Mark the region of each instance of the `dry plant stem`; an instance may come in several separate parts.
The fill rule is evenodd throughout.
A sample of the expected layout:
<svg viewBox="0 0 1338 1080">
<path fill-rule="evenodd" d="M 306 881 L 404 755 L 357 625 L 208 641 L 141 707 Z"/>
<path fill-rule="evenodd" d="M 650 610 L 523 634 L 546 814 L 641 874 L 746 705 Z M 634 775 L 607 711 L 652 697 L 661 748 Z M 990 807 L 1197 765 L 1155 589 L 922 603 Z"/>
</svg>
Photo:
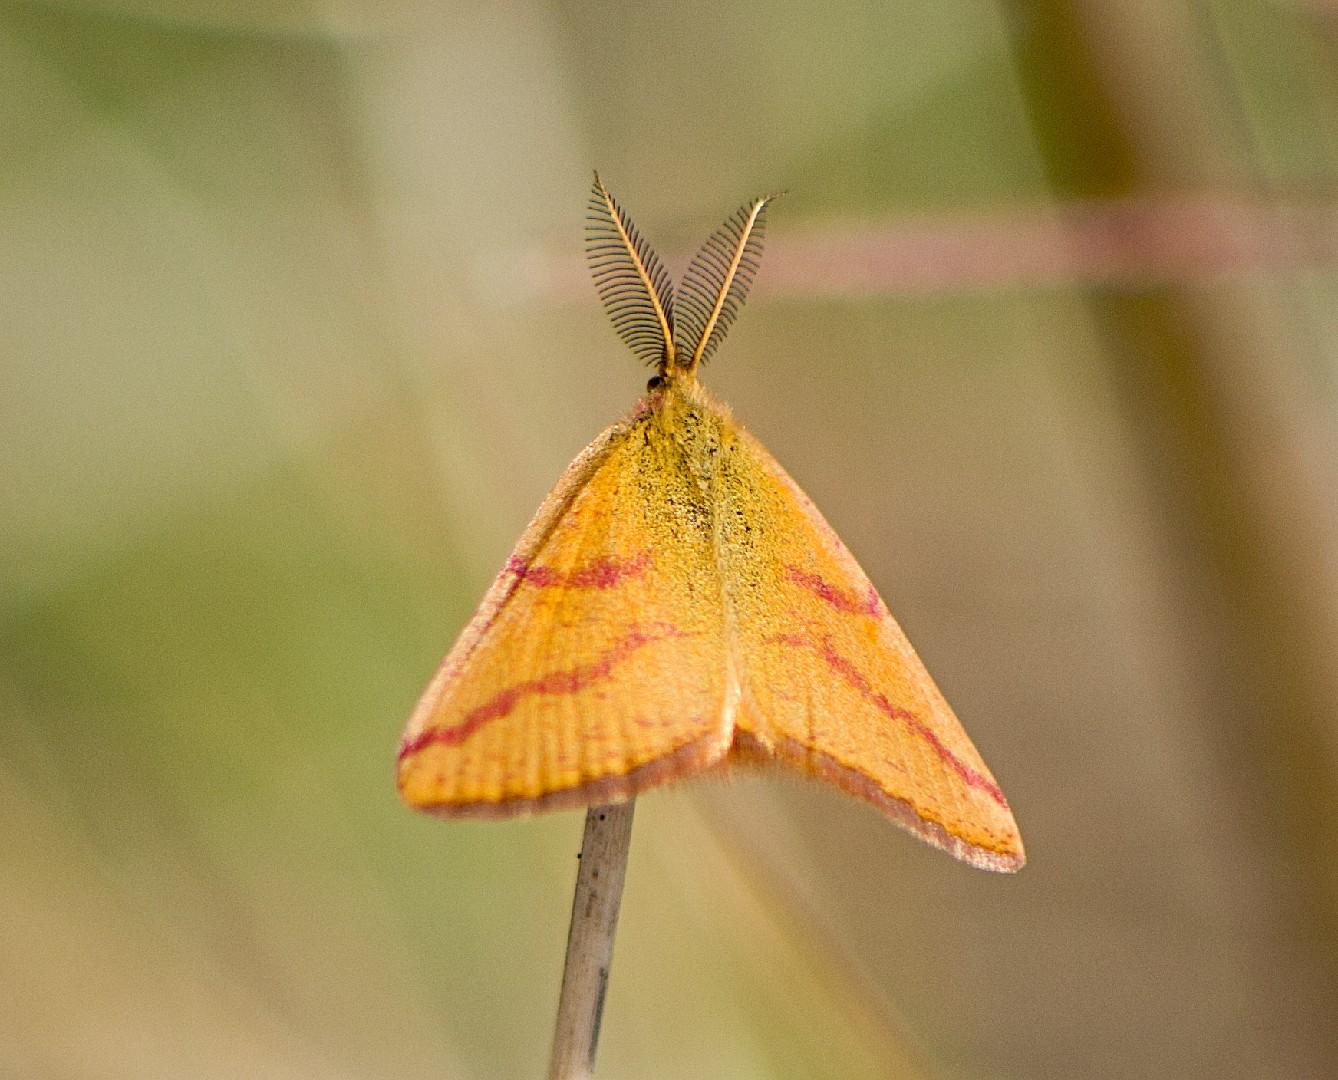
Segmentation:
<svg viewBox="0 0 1338 1080">
<path fill-rule="evenodd" d="M 589 808 L 586 818 L 548 1080 L 586 1080 L 592 1076 L 631 836 L 634 800 L 622 804 Z"/>
</svg>

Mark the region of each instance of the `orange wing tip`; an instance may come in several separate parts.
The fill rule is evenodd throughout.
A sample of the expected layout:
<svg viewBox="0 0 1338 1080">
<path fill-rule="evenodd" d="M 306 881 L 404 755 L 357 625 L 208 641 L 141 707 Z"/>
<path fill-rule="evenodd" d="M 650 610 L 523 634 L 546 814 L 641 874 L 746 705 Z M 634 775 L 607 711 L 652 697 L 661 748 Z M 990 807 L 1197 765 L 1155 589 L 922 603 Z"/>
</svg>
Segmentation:
<svg viewBox="0 0 1338 1080">
<path fill-rule="evenodd" d="M 951 832 L 941 824 L 923 817 L 910 802 L 886 792 L 871 779 L 823 754 L 812 751 L 784 739 L 773 747 L 765 746 L 753 736 L 739 732 L 730 756 L 742 764 L 777 761 L 798 767 L 801 772 L 818 778 L 874 806 L 896 824 L 931 845 L 976 868 L 1003 873 L 1015 873 L 1024 866 L 1026 859 L 1020 836 L 1015 829 L 1009 834 L 999 834 L 985 826 L 980 827 L 983 842 L 973 842 Z"/>
<path fill-rule="evenodd" d="M 895 823 L 935 847 L 972 866 L 986 870 L 1009 873 L 1019 871 L 1025 863 L 1025 853 L 1017 832 L 1004 836 L 992 833 L 988 841 L 983 843 L 972 842 L 951 832 L 939 823 L 922 817 L 910 802 L 889 794 L 866 777 L 823 756 L 819 756 L 808 763 L 819 776 L 847 792 L 875 806 Z"/>
<path fill-rule="evenodd" d="M 723 758 L 729 746 L 728 738 L 715 734 L 689 742 L 667 754 L 622 773 L 594 778 L 578 784 L 534 794 L 500 795 L 496 798 L 421 800 L 406 791 L 410 757 L 405 759 L 399 770 L 399 791 L 404 802 L 414 809 L 447 820 L 502 820 L 555 811 L 624 803 L 654 788 L 708 770 Z"/>
</svg>

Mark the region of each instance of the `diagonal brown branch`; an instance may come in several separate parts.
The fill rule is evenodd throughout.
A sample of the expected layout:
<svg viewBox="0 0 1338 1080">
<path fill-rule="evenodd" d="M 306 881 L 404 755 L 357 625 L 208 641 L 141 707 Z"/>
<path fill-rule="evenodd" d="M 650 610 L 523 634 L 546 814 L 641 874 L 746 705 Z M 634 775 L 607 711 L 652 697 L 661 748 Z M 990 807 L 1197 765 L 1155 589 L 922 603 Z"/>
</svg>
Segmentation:
<svg viewBox="0 0 1338 1080">
<path fill-rule="evenodd" d="M 587 812 L 551 1057 L 548 1080 L 590 1080 L 593 1073 L 631 836 L 634 800 L 622 804 L 591 807 Z"/>
</svg>

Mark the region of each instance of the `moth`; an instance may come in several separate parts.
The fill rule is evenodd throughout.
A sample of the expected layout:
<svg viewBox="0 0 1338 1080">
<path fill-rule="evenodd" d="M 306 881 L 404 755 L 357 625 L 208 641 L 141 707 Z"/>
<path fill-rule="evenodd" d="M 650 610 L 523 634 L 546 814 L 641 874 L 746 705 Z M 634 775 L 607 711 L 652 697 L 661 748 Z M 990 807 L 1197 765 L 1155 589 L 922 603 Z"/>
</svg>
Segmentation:
<svg viewBox="0 0 1338 1080">
<path fill-rule="evenodd" d="M 409 806 L 445 817 L 498 817 L 626 801 L 657 785 L 732 765 L 780 764 L 817 778 L 869 803 L 922 839 L 979 868 L 1014 872 L 1025 862 L 1021 838 L 1006 798 L 885 604 L 840 538 L 790 476 L 702 385 L 698 376 L 735 321 L 759 268 L 767 212 L 775 196 L 754 198 L 706 240 L 676 288 L 653 250 L 596 174 L 588 206 L 587 251 L 597 290 L 620 337 L 655 373 L 632 413 L 605 430 L 573 461 L 537 513 L 413 711 L 398 755 L 398 789 Z"/>
</svg>

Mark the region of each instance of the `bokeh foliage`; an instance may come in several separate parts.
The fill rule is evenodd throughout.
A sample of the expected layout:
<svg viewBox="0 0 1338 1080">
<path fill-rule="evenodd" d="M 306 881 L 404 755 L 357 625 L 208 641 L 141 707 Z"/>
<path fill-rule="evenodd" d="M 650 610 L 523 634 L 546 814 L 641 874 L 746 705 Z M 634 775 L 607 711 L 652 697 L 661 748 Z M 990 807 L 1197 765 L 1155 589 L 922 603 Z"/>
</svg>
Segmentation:
<svg viewBox="0 0 1338 1080">
<path fill-rule="evenodd" d="M 1338 720 L 1338 424 L 1338 7 L 1326 0 L 844 4 L 225 3 L 93 0 L 0 8 L 0 335 L 4 573 L 0 586 L 0 1076 L 511 1077 L 539 1074 L 547 1048 L 580 821 L 570 814 L 497 826 L 419 820 L 395 802 L 390 768 L 403 716 L 535 506 L 570 457 L 637 395 L 645 376 L 607 328 L 579 260 L 583 195 L 595 164 L 677 270 L 700 238 L 749 194 L 784 187 L 755 296 L 705 377 L 807 488 L 867 566 L 1014 801 L 1032 863 L 1014 880 L 967 871 L 842 798 L 778 776 L 700 785 L 643 799 L 604 1034 L 608 1077 L 1318 1077 L 1335 1057 Z"/>
</svg>

